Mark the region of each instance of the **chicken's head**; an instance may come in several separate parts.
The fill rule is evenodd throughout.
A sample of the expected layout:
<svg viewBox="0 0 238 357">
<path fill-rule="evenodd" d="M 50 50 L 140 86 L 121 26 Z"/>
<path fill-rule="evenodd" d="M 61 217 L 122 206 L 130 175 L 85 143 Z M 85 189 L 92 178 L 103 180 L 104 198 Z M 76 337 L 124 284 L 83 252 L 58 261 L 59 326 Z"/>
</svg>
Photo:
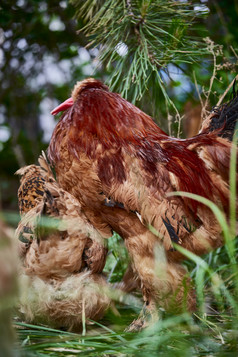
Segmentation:
<svg viewBox="0 0 238 357">
<path fill-rule="evenodd" d="M 62 103 L 54 109 L 51 112 L 52 115 L 55 115 L 60 112 L 68 109 L 73 105 L 76 100 L 78 95 L 85 89 L 92 88 L 101 88 L 107 91 L 109 90 L 107 86 L 105 85 L 100 81 L 96 79 L 92 78 L 88 78 L 84 80 L 76 83 L 72 92 L 72 97 L 69 98 Z"/>
</svg>

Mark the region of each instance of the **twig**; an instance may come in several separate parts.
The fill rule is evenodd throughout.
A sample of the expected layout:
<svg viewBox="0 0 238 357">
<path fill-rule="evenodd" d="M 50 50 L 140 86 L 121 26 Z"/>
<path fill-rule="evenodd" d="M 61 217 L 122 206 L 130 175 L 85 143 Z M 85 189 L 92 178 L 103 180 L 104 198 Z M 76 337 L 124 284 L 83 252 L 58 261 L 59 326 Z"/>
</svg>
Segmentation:
<svg viewBox="0 0 238 357">
<path fill-rule="evenodd" d="M 231 49 L 237 59 L 238 59 L 238 56 L 234 48 L 232 47 L 234 46 L 230 46 Z"/>
<path fill-rule="evenodd" d="M 173 118 L 170 114 L 169 112 L 168 105 L 167 101 L 165 101 L 166 106 L 167 118 L 168 122 L 168 126 L 169 136 L 173 135 L 172 134 L 171 126 L 172 124 L 172 118 Z"/>
<path fill-rule="evenodd" d="M 214 62 L 213 68 L 213 72 L 212 76 L 210 80 L 210 83 L 208 91 L 206 96 L 206 100 L 204 106 L 202 108 L 202 119 L 206 118 L 206 114 L 208 103 L 212 88 L 214 80 L 216 76 L 217 71 L 217 67 L 216 56 L 214 52 L 214 51 L 213 47 L 211 50 L 213 57 L 213 64 Z"/>
<path fill-rule="evenodd" d="M 238 75 L 236 75 L 236 76 L 229 85 L 225 91 L 219 99 L 218 103 L 217 101 L 217 106 L 220 106 L 224 98 L 228 92 L 229 92 L 233 85 L 236 80 L 238 80 Z"/>
<path fill-rule="evenodd" d="M 204 104 L 199 90 L 196 77 L 195 74 L 194 70 L 193 72 L 193 75 L 195 86 L 199 99 L 200 102 L 202 107 L 204 106 Z"/>
<path fill-rule="evenodd" d="M 130 2 L 130 0 L 126 0 L 126 3 L 128 10 L 129 15 L 132 16 L 133 19 L 135 19 L 135 16 L 132 10 L 131 0 Z"/>
<path fill-rule="evenodd" d="M 207 108 L 209 104 L 209 101 L 212 90 L 213 85 L 216 78 L 217 73 L 218 69 L 217 60 L 217 55 L 218 55 L 214 50 L 215 46 L 213 41 L 209 38 L 204 38 L 205 41 L 208 45 L 207 50 L 212 54 L 213 58 L 213 71 L 212 75 L 210 79 L 208 91 L 205 92 L 204 88 L 203 90 L 203 94 L 205 98 L 203 103 L 203 101 L 201 95 L 199 91 L 195 75 L 193 72 L 193 75 L 196 89 L 199 96 L 199 99 L 202 107 L 201 114 L 201 118 L 203 122 L 206 118 L 208 113 L 209 112 Z"/>
<path fill-rule="evenodd" d="M 184 116 L 180 116 L 180 115 L 178 112 L 176 115 L 176 118 L 178 122 L 178 127 L 177 138 L 179 138 L 181 133 L 181 126 L 182 120 Z"/>
</svg>

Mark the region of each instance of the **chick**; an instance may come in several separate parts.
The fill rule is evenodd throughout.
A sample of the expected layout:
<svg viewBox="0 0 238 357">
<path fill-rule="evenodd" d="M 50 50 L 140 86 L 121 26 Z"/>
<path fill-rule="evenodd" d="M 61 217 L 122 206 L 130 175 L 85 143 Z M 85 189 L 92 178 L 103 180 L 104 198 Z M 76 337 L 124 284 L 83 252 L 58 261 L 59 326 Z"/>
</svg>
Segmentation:
<svg viewBox="0 0 238 357">
<path fill-rule="evenodd" d="M 20 309 L 28 321 L 43 322 L 55 327 L 62 327 L 76 330 L 81 327 L 82 318 L 99 319 L 110 305 L 110 299 L 107 295 L 107 286 L 105 278 L 101 273 L 105 263 L 107 250 L 104 246 L 105 240 L 95 228 L 90 224 L 82 211 L 80 203 L 70 194 L 59 187 L 47 162 L 45 156 L 41 156 L 39 160 L 40 166 L 32 165 L 18 170 L 17 174 L 22 175 L 20 187 L 18 193 L 20 210 L 22 217 L 16 231 L 16 237 L 18 241 L 18 251 L 21 259 L 20 276 L 21 287 L 20 300 Z"/>
</svg>

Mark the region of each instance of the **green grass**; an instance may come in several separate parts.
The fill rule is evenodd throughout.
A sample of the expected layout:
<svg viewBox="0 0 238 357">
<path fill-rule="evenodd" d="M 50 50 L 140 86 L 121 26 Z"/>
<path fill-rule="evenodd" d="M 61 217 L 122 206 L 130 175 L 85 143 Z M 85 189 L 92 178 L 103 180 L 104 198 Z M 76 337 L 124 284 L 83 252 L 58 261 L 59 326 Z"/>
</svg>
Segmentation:
<svg viewBox="0 0 238 357">
<path fill-rule="evenodd" d="M 31 325 L 20 322 L 15 322 L 22 356 L 73 356 L 77 355 L 90 356 L 181 356 L 236 356 L 238 352 L 238 310 L 237 287 L 238 279 L 237 266 L 232 263 L 238 256 L 238 238 L 232 245 L 232 249 L 226 245 L 212 252 L 201 258 L 188 252 L 184 252 L 190 258 L 185 263 L 196 286 L 198 299 L 198 310 L 196 314 L 185 313 L 180 315 L 174 316 L 161 311 L 161 319 L 151 327 L 139 333 L 129 333 L 123 331 L 139 312 L 140 307 L 134 306 L 130 299 L 129 305 L 115 304 L 120 316 L 116 315 L 110 310 L 101 322 L 87 326 L 85 336 L 40 326 Z M 110 252 L 106 268 L 111 276 L 111 281 L 120 280 L 127 263 L 127 254 L 119 237 L 115 235 L 109 244 Z M 204 312 L 205 306 L 209 306 L 209 312 Z"/>
<path fill-rule="evenodd" d="M 190 260 L 186 261 L 191 276 L 195 282 L 199 299 L 198 313 L 194 314 L 185 313 L 175 316 L 167 314 L 161 310 L 161 319 L 149 328 L 139 333 L 128 333 L 123 331 L 137 315 L 139 308 L 134 306 L 115 304 L 121 316 L 114 315 L 110 310 L 103 320 L 88 327 L 85 335 L 71 333 L 52 329 L 42 326 L 37 326 L 15 322 L 22 356 L 72 356 L 76 355 L 91 356 L 174 356 L 236 356 L 238 351 L 238 303 L 236 286 L 238 281 L 238 276 L 234 272 L 234 268 L 226 245 L 201 258 L 191 255 Z M 114 268 L 111 278 L 115 281 L 121 274 L 121 260 L 124 254 L 121 246 L 121 253 L 109 258 L 111 266 L 115 266 L 114 260 L 119 259 L 118 267 Z M 238 258 L 238 238 L 234 242 L 233 257 Z M 111 245 L 120 244 L 119 237 L 115 237 Z M 209 306 L 209 312 L 204 312 L 204 305 Z"/>
<path fill-rule="evenodd" d="M 68 356 L 80 354 L 91 356 L 156 356 L 160 355 L 169 356 L 205 356 L 209 355 L 224 356 L 225 353 L 231 355 L 237 351 L 237 347 L 238 333 L 235 327 L 236 323 L 228 313 L 223 313 L 216 317 L 203 315 L 193 317 L 186 313 L 179 316 L 166 316 L 151 327 L 139 333 L 132 334 L 121 331 L 115 332 L 100 325 L 100 329 L 95 329 L 94 334 L 90 330 L 85 336 L 24 324 L 18 324 L 18 335 L 21 342 L 21 349 L 24 356 L 43 356 L 47 355 L 54 356 Z"/>
</svg>

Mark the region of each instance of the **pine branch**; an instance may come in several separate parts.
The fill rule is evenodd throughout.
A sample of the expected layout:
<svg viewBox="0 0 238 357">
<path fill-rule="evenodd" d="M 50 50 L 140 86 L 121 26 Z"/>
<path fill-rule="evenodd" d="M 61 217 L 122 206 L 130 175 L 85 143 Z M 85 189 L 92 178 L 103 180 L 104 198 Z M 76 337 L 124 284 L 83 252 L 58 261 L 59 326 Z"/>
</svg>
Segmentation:
<svg viewBox="0 0 238 357">
<path fill-rule="evenodd" d="M 194 5 L 185 2 L 170 0 L 111 0 L 101 1 L 89 0 L 85 1 L 79 0 L 71 0 L 77 10 L 77 16 L 83 18 L 86 24 L 82 31 L 91 39 L 89 47 L 99 47 L 99 62 L 106 64 L 107 69 L 113 69 L 109 83 L 111 89 L 119 91 L 122 95 L 134 102 L 141 99 L 153 74 L 156 81 L 155 86 L 161 90 L 169 106 L 173 105 L 166 92 L 160 72 L 170 63 L 175 65 L 183 63 L 193 63 L 208 51 L 204 42 L 192 37 L 193 21 L 199 16 L 204 15 L 194 10 Z"/>
</svg>

